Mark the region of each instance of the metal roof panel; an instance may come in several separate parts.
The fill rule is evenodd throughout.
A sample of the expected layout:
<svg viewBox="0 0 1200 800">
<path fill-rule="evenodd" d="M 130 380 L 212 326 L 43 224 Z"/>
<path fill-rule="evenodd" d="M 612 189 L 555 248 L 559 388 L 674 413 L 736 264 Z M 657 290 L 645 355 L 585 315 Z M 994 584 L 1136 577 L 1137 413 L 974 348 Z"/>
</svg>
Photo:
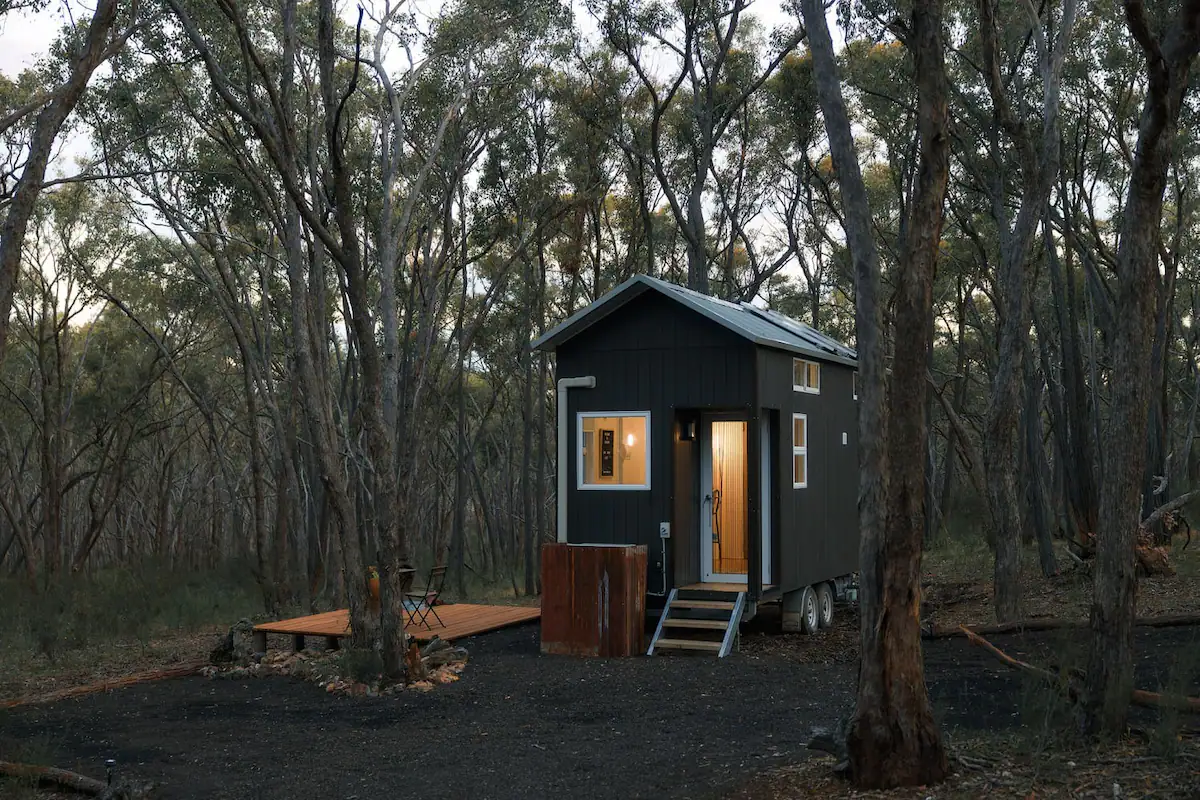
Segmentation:
<svg viewBox="0 0 1200 800">
<path fill-rule="evenodd" d="M 721 326 L 759 345 L 850 365 L 856 365 L 856 355 L 854 351 L 810 327 L 777 312 L 758 308 L 746 303 L 734 303 L 706 295 L 678 285 L 645 275 L 637 275 L 626 281 L 538 338 L 530 345 L 535 349 L 551 349 L 585 329 L 647 289 L 654 289 L 674 299 Z"/>
</svg>

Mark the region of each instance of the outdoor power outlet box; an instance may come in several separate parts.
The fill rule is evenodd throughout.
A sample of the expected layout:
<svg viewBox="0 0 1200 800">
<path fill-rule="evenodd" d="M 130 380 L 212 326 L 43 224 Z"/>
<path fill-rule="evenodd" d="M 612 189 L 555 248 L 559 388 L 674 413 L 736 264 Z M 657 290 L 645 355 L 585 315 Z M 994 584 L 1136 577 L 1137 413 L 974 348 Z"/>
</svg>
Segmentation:
<svg viewBox="0 0 1200 800">
<path fill-rule="evenodd" d="M 670 522 L 660 522 L 659 528 L 659 532 L 660 538 L 665 539 L 670 538 Z"/>
</svg>

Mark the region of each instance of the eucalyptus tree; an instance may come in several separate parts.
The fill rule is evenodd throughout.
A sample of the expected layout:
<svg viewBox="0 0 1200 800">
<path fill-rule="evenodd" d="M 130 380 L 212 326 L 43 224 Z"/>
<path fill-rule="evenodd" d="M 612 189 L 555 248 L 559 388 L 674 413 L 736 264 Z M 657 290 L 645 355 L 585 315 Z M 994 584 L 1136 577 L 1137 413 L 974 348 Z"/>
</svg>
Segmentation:
<svg viewBox="0 0 1200 800">
<path fill-rule="evenodd" d="M 8 473 L 0 489 L 0 509 L 18 543 L 27 574 L 53 584 L 66 569 L 74 573 L 129 555 L 186 560 L 194 557 L 192 520 L 209 519 L 222 499 L 209 492 L 210 507 L 197 515 L 184 507 L 201 501 L 183 490 L 220 450 L 217 439 L 228 431 L 228 419 L 206 417 L 202 405 L 229 401 L 219 365 L 226 354 L 219 326 L 203 309 L 202 300 L 127 223 L 121 202 L 75 183 L 42 198 L 25 254 L 26 266 L 17 294 L 12 357 L 6 361 L 0 383 L 6 406 L 24 415 L 6 418 L 0 442 L 0 473 Z M 1 560 L 11 541 L 0 542 Z M 221 432 L 210 439 L 210 421 Z M 225 497 L 237 495 L 232 485 Z"/>
<path fill-rule="evenodd" d="M 92 75 L 99 66 L 121 48 L 134 30 L 138 2 L 133 2 L 123 15 L 120 0 L 99 0 L 85 31 L 70 31 L 60 42 L 61 76 L 53 87 L 37 89 L 18 106 L 4 108 L 0 117 L 0 136 L 30 116 L 32 120 L 21 157 L 0 176 L 0 186 L 6 188 L 19 169 L 20 175 L 12 182 L 11 195 L 0 197 L 0 209 L 5 213 L 0 227 L 0 359 L 4 353 L 13 297 L 18 281 L 25 238 L 38 198 L 41 194 L 55 142 L 72 111 L 84 93 Z M 37 10 L 44 2 L 5 4 L 0 13 L 9 12 L 24 5 Z"/>
<path fill-rule="evenodd" d="M 347 38 L 338 35 L 331 2 L 305 9 L 304 26 L 316 32 L 316 52 L 298 46 L 299 9 L 293 0 L 274 8 L 227 3 L 215 6 L 167 0 L 168 17 L 160 22 L 163 35 L 146 40 L 155 61 L 169 71 L 183 52 L 191 80 L 206 80 L 219 104 L 210 138 L 230 155 L 250 180 L 254 205 L 270 220 L 286 266 L 293 358 L 304 390 L 300 395 L 312 437 L 324 493 L 336 521 L 354 634 L 357 645 L 366 646 L 374 637 L 374 625 L 366 611 L 362 520 L 339 445 L 323 320 L 332 308 L 326 289 L 326 264 L 332 261 L 344 301 L 342 307 L 361 379 L 361 397 L 354 423 L 362 426 L 370 471 L 353 475 L 391 476 L 393 459 L 392 441 L 382 417 L 382 367 L 357 219 L 352 173 L 358 163 L 348 157 L 364 133 L 347 122 L 359 106 L 356 92 L 362 84 L 358 61 L 347 71 L 337 69 L 338 48 Z M 384 612 L 381 618 L 388 675 L 400 675 L 403 643 L 399 594 L 406 545 L 392 529 L 380 536 Z M 397 525 L 395 481 L 377 478 L 371 485 L 375 502 L 367 519 L 380 519 L 385 526 Z M 257 34 L 263 25 L 279 33 L 271 37 Z M 173 20 L 179 35 L 168 39 Z"/>
<path fill-rule="evenodd" d="M 779 220 L 776 188 L 785 182 L 786 167 L 772 153 L 772 140 L 777 133 L 775 108 L 769 86 L 785 69 L 790 54 L 758 91 L 753 92 L 737 111 L 727 133 L 727 145 L 719 152 L 710 168 L 711 192 L 715 208 L 709 246 L 714 254 L 717 294 L 733 299 L 749 301 L 757 296 L 768 281 L 794 261 L 800 260 L 803 268 L 809 265 L 798 248 L 798 239 L 790 233 L 797 216 L 795 204 L 784 202 L 784 225 Z M 732 79 L 735 84 L 751 77 L 744 72 L 755 62 L 753 58 L 741 58 L 733 62 L 741 67 L 742 74 Z"/>
<path fill-rule="evenodd" d="M 891 28 L 912 56 L 918 159 L 912 193 L 906 207 L 897 271 L 892 328 L 894 343 L 890 377 L 884 370 L 884 329 L 880 297 L 879 256 L 872 232 L 871 210 L 862 176 L 822 3 L 806 0 L 800 7 L 808 30 L 818 97 L 841 190 L 849 251 L 855 266 L 859 377 L 860 475 L 860 599 L 861 655 L 857 699 L 847 738 L 851 779 L 860 786 L 876 788 L 937 783 L 949 773 L 946 754 L 925 686 L 920 639 L 920 572 L 926 480 L 922 458 L 927 432 L 926 382 L 933 274 L 938 257 L 949 168 L 948 89 L 944 57 L 943 10 L 939 0 L 916 0 L 907 17 L 896 16 Z"/>
<path fill-rule="evenodd" d="M 1141 522 L 1139 498 L 1147 456 L 1144 435 L 1148 421 L 1155 320 L 1159 305 L 1161 225 L 1163 202 L 1190 76 L 1200 50 L 1200 0 L 1180 0 L 1152 21 L 1143 3 L 1131 0 L 1124 3 L 1125 23 L 1144 60 L 1146 87 L 1128 186 L 1122 210 L 1115 266 L 1115 308 L 1109 351 L 1114 382 L 1111 391 L 1112 411 L 1104 434 L 1108 453 L 1100 487 L 1100 516 L 1091 619 L 1091 640 L 1087 673 L 1086 726 L 1091 733 L 1116 734 L 1124 728 L 1133 689 L 1133 634 L 1136 587 L 1136 534 Z"/>
<path fill-rule="evenodd" d="M 838 244 L 831 237 L 838 213 L 828 181 L 817 166 L 822 150 L 821 122 L 812 71 L 812 55 L 805 52 L 790 54 L 763 87 L 769 130 L 762 150 L 770 165 L 771 182 L 767 190 L 770 213 L 777 221 L 779 257 L 794 258 L 801 271 L 806 301 L 794 314 L 817 328 L 823 328 L 822 312 L 836 262 L 832 256 Z M 781 284 L 768 275 L 767 284 L 774 283 L 776 292 Z"/>
<path fill-rule="evenodd" d="M 708 293 L 710 260 L 705 208 L 711 173 L 719 151 L 744 105 L 802 39 L 801 30 L 776 31 L 770 55 L 759 61 L 755 27 L 748 12 L 753 0 L 712 0 L 696 3 L 633 3 L 621 1 L 590 4 L 591 13 L 599 20 L 605 45 L 621 56 L 632 71 L 637 92 L 649 100 L 648 160 L 686 244 L 688 287 Z"/>
<path fill-rule="evenodd" d="M 292 218 L 282 186 L 271 180 L 239 119 L 197 80 L 190 80 L 162 38 L 148 37 L 136 40 L 137 47 L 113 60 L 113 76 L 103 81 L 85 114 L 100 149 L 133 214 L 159 248 L 203 288 L 231 334 L 238 351 L 249 440 L 250 497 L 256 572 L 269 608 L 289 601 L 300 573 L 305 575 L 310 600 L 322 570 L 320 513 L 300 514 L 309 497 L 316 495 L 314 506 L 334 505 L 337 512 L 356 514 L 348 500 L 337 411 L 327 352 L 332 316 L 319 244 L 288 238 Z M 306 442 L 326 458 L 330 487 L 306 486 L 306 473 L 321 474 L 300 461 Z M 296 437 L 293 409 L 303 407 L 307 434 Z M 235 481 L 225 460 L 217 461 L 224 484 Z M 299 68 L 316 72 L 311 56 Z"/>
<path fill-rule="evenodd" d="M 959 51 L 966 72 L 955 91 L 961 99 L 962 145 L 958 159 L 989 210 L 999 252 L 993 293 L 996 303 L 998 341 L 982 453 L 995 554 L 994 601 L 996 617 L 1003 622 L 1018 618 L 1022 521 L 1016 488 L 1018 437 L 1024 359 L 1031 320 L 1032 252 L 1059 170 L 1061 77 L 1076 18 L 1077 0 L 1065 0 L 1060 10 L 1046 4 L 1040 12 L 1027 2 L 1023 16 L 1000 23 L 994 0 L 980 0 L 978 18 L 978 53 Z M 981 83 L 991 101 L 990 115 L 977 110 L 974 100 Z M 1027 40 L 1033 40 L 1036 67 L 1025 67 Z M 1040 84 L 1040 99 L 1025 88 Z M 979 142 L 988 143 L 984 156 L 978 159 Z"/>
</svg>

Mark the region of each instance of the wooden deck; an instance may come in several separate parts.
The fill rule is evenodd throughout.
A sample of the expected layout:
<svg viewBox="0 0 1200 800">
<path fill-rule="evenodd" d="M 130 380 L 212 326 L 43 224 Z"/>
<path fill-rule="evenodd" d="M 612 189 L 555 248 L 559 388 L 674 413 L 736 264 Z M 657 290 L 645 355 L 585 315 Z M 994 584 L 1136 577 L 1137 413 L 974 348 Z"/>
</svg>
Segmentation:
<svg viewBox="0 0 1200 800">
<path fill-rule="evenodd" d="M 701 582 L 678 587 L 681 590 L 699 590 L 733 592 L 743 592 L 748 590 L 748 585 L 744 583 L 714 582 Z M 769 584 L 762 587 L 764 591 L 769 591 L 775 588 L 775 584 Z"/>
<path fill-rule="evenodd" d="M 540 618 L 540 608 L 536 606 L 498 606 L 463 604 L 436 605 L 437 613 L 445 624 L 441 626 L 431 612 L 427 619 L 431 628 L 409 622 L 406 626 L 406 632 L 418 641 L 427 641 L 436 636 L 444 640 L 459 639 Z M 309 616 L 260 624 L 254 627 L 255 638 L 265 647 L 265 636 L 270 633 L 294 636 L 294 647 L 303 648 L 303 638 L 307 636 L 324 637 L 332 647 L 340 639 L 349 635 L 349 611 L 344 609 Z"/>
</svg>

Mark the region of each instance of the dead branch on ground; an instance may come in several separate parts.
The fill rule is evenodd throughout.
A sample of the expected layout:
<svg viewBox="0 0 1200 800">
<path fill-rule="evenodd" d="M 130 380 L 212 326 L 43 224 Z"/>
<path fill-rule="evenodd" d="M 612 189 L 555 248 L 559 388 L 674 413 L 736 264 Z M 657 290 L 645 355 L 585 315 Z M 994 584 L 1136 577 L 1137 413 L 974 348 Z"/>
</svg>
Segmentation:
<svg viewBox="0 0 1200 800">
<path fill-rule="evenodd" d="M 35 783 L 40 786 L 68 790 L 105 800 L 139 800 L 148 796 L 155 790 L 152 784 L 134 786 L 119 781 L 111 784 L 64 769 L 6 761 L 0 761 L 0 776 Z"/>
<path fill-rule="evenodd" d="M 0 702 L 0 711 L 23 706 L 57 701 L 91 693 L 121 688 L 144 682 L 196 675 L 205 664 L 202 660 L 177 666 L 150 670 L 81 686 L 71 687 L 40 695 Z"/>
<path fill-rule="evenodd" d="M 104 782 L 77 773 L 62 769 L 5 761 L 0 761 L 0 776 L 8 777 L 66 789 L 93 796 L 98 796 L 108 788 Z"/>
<path fill-rule="evenodd" d="M 1068 620 L 1053 618 L 1030 619 L 985 626 L 971 627 L 970 631 L 978 635 L 997 635 L 1067 629 L 1086 629 L 1089 625 L 1088 620 Z M 1136 627 L 1177 627 L 1195 625 L 1200 625 L 1200 614 L 1178 614 L 1141 618 L 1135 621 Z M 935 623 L 931 622 L 923 632 L 923 638 L 930 639 L 948 638 L 965 635 L 962 626 L 954 628 L 937 628 Z"/>
<path fill-rule="evenodd" d="M 961 632 L 973 643 L 987 651 L 1007 666 L 1037 677 L 1063 692 L 1074 703 L 1080 703 L 1083 696 L 1080 680 L 1081 674 L 1076 671 L 1070 671 L 1061 677 L 1046 669 L 1015 658 L 1005 653 L 978 634 L 965 626 L 959 625 Z M 1143 707 L 1174 710 L 1192 713 L 1200 713 L 1200 698 L 1166 694 L 1135 689 L 1131 694 L 1131 704 Z"/>
</svg>

